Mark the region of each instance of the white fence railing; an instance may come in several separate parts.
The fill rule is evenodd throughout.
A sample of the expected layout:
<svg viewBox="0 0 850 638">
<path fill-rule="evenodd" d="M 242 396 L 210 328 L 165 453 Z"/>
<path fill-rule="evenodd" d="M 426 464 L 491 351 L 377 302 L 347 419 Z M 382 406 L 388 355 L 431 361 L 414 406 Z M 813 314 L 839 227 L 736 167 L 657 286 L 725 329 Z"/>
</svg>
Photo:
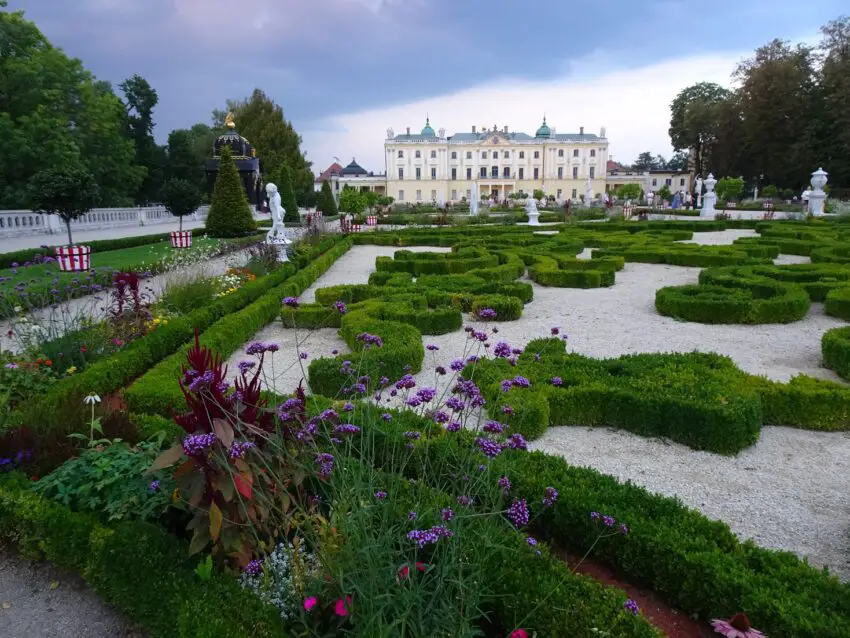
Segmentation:
<svg viewBox="0 0 850 638">
<path fill-rule="evenodd" d="M 169 213 L 164 206 L 150 206 L 148 207 L 116 208 L 103 208 L 95 209 L 71 223 L 72 230 L 97 230 L 138 225 L 142 226 L 173 222 L 177 219 Z M 65 233 L 64 223 L 56 215 L 43 215 L 27 210 L 11 210 L 9 211 L 0 211 L 0 238 L 4 238 L 38 234 Z M 202 206 L 194 213 L 184 219 L 198 221 L 206 219 L 210 206 Z"/>
</svg>

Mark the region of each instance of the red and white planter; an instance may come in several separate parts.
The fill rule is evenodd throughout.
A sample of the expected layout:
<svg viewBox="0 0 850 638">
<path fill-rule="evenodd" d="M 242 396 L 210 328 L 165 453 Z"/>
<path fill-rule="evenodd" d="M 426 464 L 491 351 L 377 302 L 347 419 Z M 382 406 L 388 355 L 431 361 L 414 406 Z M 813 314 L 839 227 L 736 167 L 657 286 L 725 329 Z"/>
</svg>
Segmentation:
<svg viewBox="0 0 850 638">
<path fill-rule="evenodd" d="M 91 250 L 89 246 L 81 245 L 72 245 L 70 246 L 60 246 L 56 247 L 57 260 L 59 264 L 60 271 L 73 272 L 87 271 L 90 267 L 90 260 Z"/>
<path fill-rule="evenodd" d="M 192 246 L 192 231 L 170 231 L 171 244 L 173 248 L 187 248 Z"/>
<path fill-rule="evenodd" d="M 352 224 L 351 227 L 351 232 L 361 232 L 361 224 Z"/>
<path fill-rule="evenodd" d="M 735 202 L 727 202 L 727 207 L 730 208 L 734 209 L 737 208 L 737 203 Z"/>
<path fill-rule="evenodd" d="M 377 224 L 377 216 L 371 215 L 367 217 L 367 226 L 376 226 Z"/>
</svg>

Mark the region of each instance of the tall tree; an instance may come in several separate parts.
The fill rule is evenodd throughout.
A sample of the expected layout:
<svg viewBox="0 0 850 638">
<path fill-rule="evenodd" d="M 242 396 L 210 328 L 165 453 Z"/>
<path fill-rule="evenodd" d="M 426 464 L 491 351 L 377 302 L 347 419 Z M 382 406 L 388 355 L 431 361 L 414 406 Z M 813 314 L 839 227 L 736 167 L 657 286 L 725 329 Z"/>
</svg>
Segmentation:
<svg viewBox="0 0 850 638">
<path fill-rule="evenodd" d="M 58 215 L 66 225 L 69 247 L 73 242 L 70 223 L 91 210 L 98 200 L 98 186 L 92 174 L 79 162 L 70 162 L 64 165 L 44 170 L 36 174 L 31 181 L 29 187 L 30 207 L 37 213 Z"/>
<path fill-rule="evenodd" d="M 135 165 L 133 143 L 125 138 L 125 119 L 123 106 L 107 82 L 97 82 L 83 67 L 79 60 L 68 58 L 61 50 L 54 48 L 33 23 L 26 20 L 23 13 L 6 11 L 0 6 L 0 208 L 25 208 L 29 200 L 27 185 L 35 174 L 47 168 L 64 166 L 77 162 L 90 172 L 100 185 L 97 205 L 120 206 L 130 204 L 144 172 Z"/>
<path fill-rule="evenodd" d="M 284 114 L 282 107 L 269 98 L 261 89 L 255 89 L 249 99 L 238 101 L 228 100 L 226 110 L 213 112 L 214 127 L 222 128 L 227 111 L 233 112 L 237 131 L 252 143 L 260 160 L 264 179 L 268 180 L 269 175 L 284 163 L 289 169 L 294 191 L 299 202 L 304 203 L 309 191 L 313 189 L 313 176 L 310 163 L 306 159 L 300 147 L 302 140 Z"/>
<path fill-rule="evenodd" d="M 209 234 L 214 237 L 229 237 L 244 236 L 255 230 L 256 226 L 238 171 L 232 157 L 230 148 L 226 145 L 222 150 L 220 158 L 219 169 L 210 208 L 205 226 Z"/>
<path fill-rule="evenodd" d="M 669 133 L 674 150 L 679 151 L 694 149 L 697 175 L 705 172 L 704 156 L 708 154 L 716 136 L 716 117 L 717 107 L 730 97 L 730 92 L 717 84 L 702 82 L 686 88 L 681 91 L 671 104 L 671 122 Z"/>
<path fill-rule="evenodd" d="M 136 74 L 126 80 L 119 85 L 124 95 L 128 130 L 128 134 L 135 144 L 135 156 L 136 164 L 145 168 L 147 172 L 137 194 L 137 203 L 144 204 L 155 201 L 160 193 L 164 182 L 167 157 L 165 150 L 156 144 L 153 134 L 154 123 L 153 118 L 153 110 L 159 101 L 157 93 L 144 78 Z"/>
<path fill-rule="evenodd" d="M 329 182 L 326 179 L 322 184 L 321 190 L 318 197 L 317 205 L 317 209 L 322 212 L 326 216 L 334 216 L 338 214 L 338 210 L 336 204 Z"/>
<path fill-rule="evenodd" d="M 850 17 L 843 16 L 827 24 L 821 29 L 822 39 L 819 45 L 819 51 L 822 56 L 821 76 L 815 104 L 820 108 L 816 116 L 820 123 L 818 134 L 816 163 L 824 166 L 830 174 L 830 181 L 850 190 L 850 107 L 850 25 Z"/>
<path fill-rule="evenodd" d="M 294 192 L 288 168 L 284 163 L 270 176 L 272 182 L 277 186 L 281 199 L 281 204 L 285 210 L 284 221 L 296 223 L 300 221 L 300 216 L 298 210 L 298 206 Z"/>
<path fill-rule="evenodd" d="M 684 151 L 677 151 L 670 159 L 665 162 L 664 168 L 667 170 L 677 172 L 684 172 L 688 170 L 689 154 Z"/>
<path fill-rule="evenodd" d="M 654 156 L 650 151 L 646 151 L 639 154 L 638 158 L 633 162 L 632 169 L 643 171 L 664 168 L 665 162 L 662 156 Z"/>
<path fill-rule="evenodd" d="M 757 49 L 754 56 L 739 65 L 733 77 L 741 84 L 738 91 L 742 122 L 742 150 L 751 158 L 753 174 L 763 175 L 766 182 L 788 187 L 798 187 L 807 183 L 814 161 L 812 149 L 814 138 L 813 99 L 815 84 L 815 63 L 812 48 L 801 44 L 792 46 L 786 41 L 775 40 Z"/>
<path fill-rule="evenodd" d="M 168 180 L 177 179 L 188 181 L 198 186 L 202 176 L 202 166 L 195 153 L 194 142 L 191 131 L 184 129 L 175 129 L 169 135 L 167 149 L 168 157 L 166 171 Z"/>
</svg>

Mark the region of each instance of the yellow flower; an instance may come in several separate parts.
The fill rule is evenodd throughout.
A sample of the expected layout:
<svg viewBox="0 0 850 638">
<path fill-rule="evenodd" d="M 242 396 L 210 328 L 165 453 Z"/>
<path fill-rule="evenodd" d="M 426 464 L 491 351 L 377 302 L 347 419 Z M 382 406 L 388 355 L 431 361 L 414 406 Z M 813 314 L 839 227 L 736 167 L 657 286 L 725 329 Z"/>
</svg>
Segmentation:
<svg viewBox="0 0 850 638">
<path fill-rule="evenodd" d="M 162 320 L 158 317 L 157 317 L 153 319 L 153 323 L 156 324 L 162 323 L 161 322 Z"/>
<path fill-rule="evenodd" d="M 66 371 L 66 373 L 70 375 L 75 373 L 77 370 L 76 366 L 70 366 Z"/>
</svg>

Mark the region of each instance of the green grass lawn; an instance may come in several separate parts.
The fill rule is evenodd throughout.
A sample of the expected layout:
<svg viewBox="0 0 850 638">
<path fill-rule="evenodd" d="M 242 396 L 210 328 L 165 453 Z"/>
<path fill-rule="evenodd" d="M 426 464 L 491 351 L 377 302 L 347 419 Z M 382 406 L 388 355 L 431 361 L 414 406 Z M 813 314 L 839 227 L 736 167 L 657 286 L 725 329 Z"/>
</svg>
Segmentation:
<svg viewBox="0 0 850 638">
<path fill-rule="evenodd" d="M 93 252 L 91 256 L 91 271 L 84 273 L 72 273 L 60 272 L 57 263 L 35 265 L 27 267 L 0 269 L 0 316 L 9 316 L 16 305 L 25 308 L 42 307 L 58 301 L 91 293 L 91 285 L 106 287 L 110 285 L 114 271 L 157 272 L 163 270 L 163 261 L 176 252 L 168 240 L 155 243 L 105 252 Z M 216 247 L 221 240 L 196 236 L 190 251 L 197 252 Z M 255 240 L 237 239 L 241 243 Z M 59 290 L 55 295 L 52 290 Z"/>
</svg>

